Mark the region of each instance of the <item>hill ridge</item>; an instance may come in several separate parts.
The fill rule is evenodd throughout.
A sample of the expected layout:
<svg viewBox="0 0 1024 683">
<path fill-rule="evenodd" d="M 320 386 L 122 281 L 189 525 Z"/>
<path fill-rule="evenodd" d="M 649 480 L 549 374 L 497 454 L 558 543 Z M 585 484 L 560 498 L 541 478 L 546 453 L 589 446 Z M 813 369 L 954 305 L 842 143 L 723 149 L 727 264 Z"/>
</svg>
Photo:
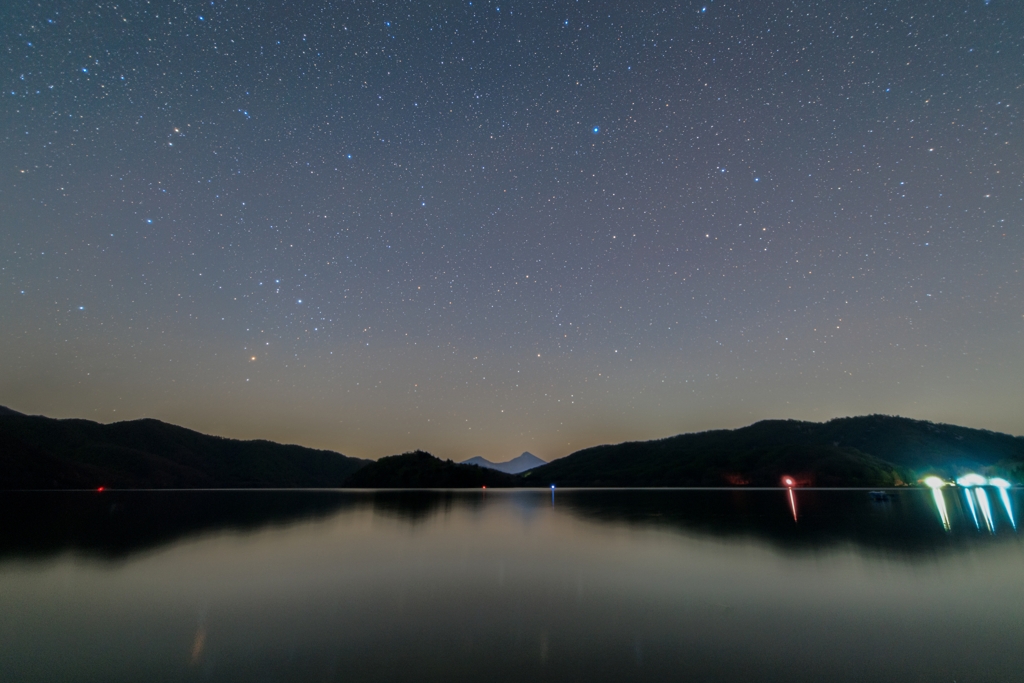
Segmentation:
<svg viewBox="0 0 1024 683">
<path fill-rule="evenodd" d="M 857 485 L 874 486 L 912 483 L 926 472 L 951 477 L 963 472 L 986 469 L 1011 474 L 1019 479 L 1024 475 L 1024 438 L 1008 434 L 896 416 L 874 415 L 834 418 L 823 423 L 784 419 L 762 420 L 740 428 L 685 433 L 649 441 L 632 441 L 586 448 L 525 474 L 524 478 L 536 477 L 576 486 L 620 485 L 625 486 L 681 485 L 686 486 L 746 484 L 777 485 L 783 474 L 798 475 L 802 482 L 823 485 Z"/>
</svg>

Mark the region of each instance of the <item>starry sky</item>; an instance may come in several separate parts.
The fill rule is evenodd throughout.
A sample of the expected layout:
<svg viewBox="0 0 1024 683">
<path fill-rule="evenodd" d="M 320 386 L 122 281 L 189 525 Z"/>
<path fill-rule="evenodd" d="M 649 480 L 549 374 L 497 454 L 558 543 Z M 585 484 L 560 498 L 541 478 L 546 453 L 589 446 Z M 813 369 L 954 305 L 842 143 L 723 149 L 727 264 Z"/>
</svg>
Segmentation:
<svg viewBox="0 0 1024 683">
<path fill-rule="evenodd" d="M 0 6 L 0 402 L 23 412 L 109 421 L 149 416 L 218 435 L 294 442 L 370 459 L 419 447 L 458 461 L 476 454 L 502 461 L 527 449 L 548 460 L 590 445 L 782 418 L 822 420 L 841 415 L 889 413 L 1024 434 L 1024 139 L 1024 15 L 1015 0 L 847 2 L 717 0 L 713 2 L 231 0 L 106 2 L 14 0 Z"/>
</svg>

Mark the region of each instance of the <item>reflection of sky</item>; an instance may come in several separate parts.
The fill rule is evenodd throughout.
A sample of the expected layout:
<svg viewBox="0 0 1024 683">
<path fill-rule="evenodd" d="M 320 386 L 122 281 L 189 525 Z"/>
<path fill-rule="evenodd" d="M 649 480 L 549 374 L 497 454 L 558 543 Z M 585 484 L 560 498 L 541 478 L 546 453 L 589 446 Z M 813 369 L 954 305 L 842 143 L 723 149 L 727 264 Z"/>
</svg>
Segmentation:
<svg viewBox="0 0 1024 683">
<path fill-rule="evenodd" d="M 786 678 L 781 672 L 828 680 L 952 679 L 982 667 L 996 679 L 1011 680 L 1024 662 L 1017 640 L 1018 607 L 1024 600 L 1024 548 L 1013 535 L 995 537 L 972 549 L 968 563 L 954 553 L 913 563 L 843 545 L 816 552 L 791 553 L 751 538 L 679 533 L 654 524 L 601 523 L 574 508 L 550 505 L 548 492 L 488 493 L 486 503 L 465 504 L 459 497 L 411 523 L 401 516 L 376 514 L 371 506 L 348 509 L 328 519 L 248 533 L 213 533 L 114 563 L 86 561 L 65 555 L 48 561 L 0 563 L 0 679 L 157 678 L 194 664 L 203 675 L 307 680 L 336 677 L 412 679 L 410 672 L 444 671 L 454 679 L 484 672 L 494 679 L 608 680 L 698 677 Z M 800 529 L 822 510 L 811 495 L 803 505 Z M 877 513 L 864 494 L 865 515 Z"/>
</svg>

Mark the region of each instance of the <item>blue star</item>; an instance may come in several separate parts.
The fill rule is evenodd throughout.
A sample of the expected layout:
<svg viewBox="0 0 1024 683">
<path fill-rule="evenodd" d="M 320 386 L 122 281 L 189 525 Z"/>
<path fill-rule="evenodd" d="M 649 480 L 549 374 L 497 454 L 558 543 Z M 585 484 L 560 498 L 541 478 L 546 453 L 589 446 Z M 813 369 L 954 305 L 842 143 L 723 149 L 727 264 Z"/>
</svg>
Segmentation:
<svg viewBox="0 0 1024 683">
<path fill-rule="evenodd" d="M 598 134 L 600 131 L 600 127 L 598 126 L 594 126 L 592 129 L 592 133 L 594 134 Z"/>
</svg>

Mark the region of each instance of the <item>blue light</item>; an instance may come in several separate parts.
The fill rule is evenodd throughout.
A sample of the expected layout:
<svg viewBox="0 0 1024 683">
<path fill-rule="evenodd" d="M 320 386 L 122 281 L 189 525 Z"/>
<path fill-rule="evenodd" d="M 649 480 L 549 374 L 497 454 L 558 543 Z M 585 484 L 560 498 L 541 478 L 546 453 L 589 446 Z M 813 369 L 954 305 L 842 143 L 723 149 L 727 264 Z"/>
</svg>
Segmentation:
<svg viewBox="0 0 1024 683">
<path fill-rule="evenodd" d="M 598 134 L 600 131 L 600 127 L 598 126 L 594 126 L 592 129 L 592 133 L 594 134 Z"/>
<path fill-rule="evenodd" d="M 557 487 L 553 484 L 551 484 L 550 487 L 553 490 Z"/>
<path fill-rule="evenodd" d="M 980 486 L 974 489 L 978 503 L 987 527 L 990 533 L 995 533 L 995 523 L 986 491 Z"/>
<path fill-rule="evenodd" d="M 969 488 L 965 490 L 965 495 L 968 505 L 970 511 L 976 528 L 980 530 L 980 525 L 975 504 L 974 499 Z"/>
</svg>

